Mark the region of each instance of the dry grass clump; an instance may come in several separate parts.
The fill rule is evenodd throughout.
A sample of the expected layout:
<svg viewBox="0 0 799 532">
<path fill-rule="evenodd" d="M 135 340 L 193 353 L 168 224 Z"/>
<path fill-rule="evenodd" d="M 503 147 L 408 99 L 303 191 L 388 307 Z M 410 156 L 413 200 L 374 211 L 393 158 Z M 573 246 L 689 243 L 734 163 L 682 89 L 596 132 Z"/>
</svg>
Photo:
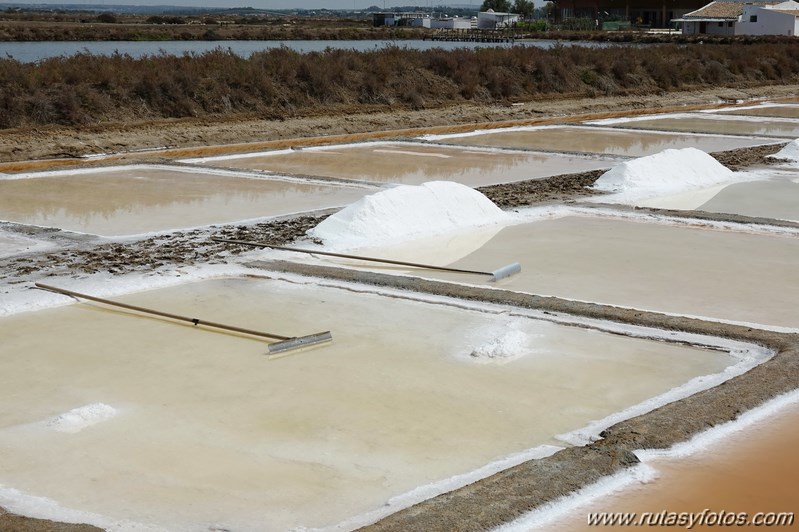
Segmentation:
<svg viewBox="0 0 799 532">
<path fill-rule="evenodd" d="M 530 47 L 496 48 L 421 51 L 394 47 L 365 52 L 335 49 L 301 54 L 285 47 L 257 53 L 246 59 L 222 48 L 207 53 L 178 56 L 163 54 L 137 59 L 121 53 L 106 57 L 84 53 L 30 64 L 0 58 L 0 128 L 47 124 L 78 125 L 108 121 L 215 116 L 232 113 L 276 119 L 295 116 L 401 106 L 407 108 L 436 107 L 459 102 L 507 102 L 576 96 L 641 94 L 717 86 L 743 87 L 754 84 L 782 83 L 796 80 L 799 73 L 799 48 L 792 44 L 770 44 L 695 46 L 668 45 L 600 48 L 558 46 L 547 50 Z"/>
</svg>

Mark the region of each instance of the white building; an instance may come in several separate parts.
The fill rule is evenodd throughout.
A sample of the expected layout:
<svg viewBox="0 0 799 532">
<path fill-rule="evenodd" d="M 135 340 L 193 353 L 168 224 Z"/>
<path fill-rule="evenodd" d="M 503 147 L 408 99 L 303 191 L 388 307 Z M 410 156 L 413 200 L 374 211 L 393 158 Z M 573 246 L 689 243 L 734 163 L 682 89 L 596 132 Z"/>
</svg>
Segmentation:
<svg viewBox="0 0 799 532">
<path fill-rule="evenodd" d="M 472 29 L 472 22 L 469 18 L 451 17 L 432 19 L 430 26 L 433 29 Z"/>
<path fill-rule="evenodd" d="M 495 12 L 489 9 L 487 12 L 478 12 L 477 27 L 479 29 L 498 29 L 510 27 L 516 24 L 520 18 L 520 14 Z"/>
<path fill-rule="evenodd" d="M 717 0 L 695 11 L 686 14 L 680 18 L 671 21 L 682 24 L 682 34 L 741 35 L 796 35 L 799 30 L 799 3 L 792 0 L 779 3 L 774 1 L 733 1 Z"/>
<path fill-rule="evenodd" d="M 745 4 L 740 21 L 735 25 L 736 35 L 783 35 L 794 36 L 799 34 L 799 3 L 791 0 L 774 5 L 768 6 L 760 6 L 753 4 Z"/>
<path fill-rule="evenodd" d="M 378 13 L 373 13 L 373 26 L 377 27 L 384 26 L 403 26 L 430 27 L 430 14 L 422 12 L 380 12 Z"/>
</svg>

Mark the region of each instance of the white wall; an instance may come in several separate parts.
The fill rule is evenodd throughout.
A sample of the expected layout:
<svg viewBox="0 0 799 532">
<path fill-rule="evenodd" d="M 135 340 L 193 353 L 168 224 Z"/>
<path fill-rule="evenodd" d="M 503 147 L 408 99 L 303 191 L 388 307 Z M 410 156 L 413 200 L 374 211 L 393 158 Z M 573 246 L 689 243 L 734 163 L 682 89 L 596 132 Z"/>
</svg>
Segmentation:
<svg viewBox="0 0 799 532">
<path fill-rule="evenodd" d="M 472 29 L 471 20 L 466 18 L 449 18 L 445 19 L 435 19 L 431 21 L 430 27 L 434 29 Z"/>
<path fill-rule="evenodd" d="M 796 17 L 790 14 L 775 11 L 752 5 L 745 5 L 741 21 L 736 26 L 735 34 L 740 35 L 797 35 L 797 22 Z M 751 22 L 751 17 L 757 17 L 756 22 Z"/>
<path fill-rule="evenodd" d="M 519 21 L 519 15 L 515 14 L 488 12 L 478 12 L 478 20 L 477 27 L 480 29 L 493 29 L 510 26 Z"/>
<path fill-rule="evenodd" d="M 737 23 L 734 21 L 731 27 L 727 21 L 720 22 L 705 22 L 705 31 L 700 31 L 702 27 L 702 23 L 698 22 L 684 22 L 682 33 L 685 35 L 701 34 L 722 35 L 734 35 L 736 32 L 736 27 Z"/>
</svg>

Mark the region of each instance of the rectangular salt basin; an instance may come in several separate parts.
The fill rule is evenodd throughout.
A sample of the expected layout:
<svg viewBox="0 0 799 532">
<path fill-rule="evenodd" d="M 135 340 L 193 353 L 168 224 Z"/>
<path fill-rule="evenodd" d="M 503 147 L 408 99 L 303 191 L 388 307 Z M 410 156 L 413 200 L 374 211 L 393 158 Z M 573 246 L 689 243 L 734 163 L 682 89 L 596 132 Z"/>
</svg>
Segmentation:
<svg viewBox="0 0 799 532">
<path fill-rule="evenodd" d="M 273 360 L 267 359 L 265 342 L 131 314 L 94 304 L 77 304 L 0 319 L 0 454 L 0 485 L 54 500 L 63 507 L 178 530 L 220 529 L 267 530 L 329 526 L 382 506 L 389 499 L 422 485 L 474 470 L 490 462 L 553 441 L 553 437 L 672 389 L 698 375 L 717 373 L 736 361 L 727 353 L 616 335 L 517 317 L 308 284 L 237 277 L 201 282 L 116 298 L 127 303 L 287 335 L 302 335 L 330 328 L 334 343 Z M 86 405 L 83 418 L 98 422 L 90 426 L 72 410 Z"/>
<path fill-rule="evenodd" d="M 657 477 L 646 483 L 635 482 L 625 490 L 597 498 L 554 522 L 549 522 L 535 529 L 567 532 L 596 530 L 596 526 L 587 527 L 587 514 L 602 512 L 649 512 L 657 514 L 664 510 L 668 512 L 694 512 L 698 518 L 706 508 L 718 515 L 723 509 L 727 514 L 745 512 L 752 518 L 759 512 L 795 512 L 799 504 L 799 492 L 796 488 L 796 479 L 799 474 L 799 456 L 795 451 L 799 441 L 799 407 L 795 403 L 772 417 L 758 422 L 730 435 L 725 439 L 688 456 L 644 458 L 645 465 L 656 472 Z M 502 532 L 526 532 L 532 528 L 508 526 Z M 720 527 L 697 526 L 691 530 L 712 530 Z M 787 529 L 796 530 L 795 518 L 792 526 Z M 614 530 L 624 530 L 620 528 L 603 527 Z"/>
<path fill-rule="evenodd" d="M 500 282 L 501 288 L 506 289 L 648 310 L 799 329 L 799 314 L 795 303 L 799 300 L 799 237 L 788 235 L 782 236 L 733 232 L 658 223 L 641 222 L 585 216 L 568 216 L 506 227 L 473 251 L 448 266 L 473 270 L 492 271 L 506 264 L 520 261 L 522 272 Z M 414 274 L 478 284 L 490 284 L 486 277 L 442 273 L 420 270 Z M 385 249 L 382 256 L 400 253 L 406 259 L 417 246 L 409 246 L 405 251 Z M 434 256 L 421 257 L 417 254 L 417 262 L 437 263 Z M 369 249 L 364 255 L 379 253 Z"/>
<path fill-rule="evenodd" d="M 611 167 L 617 164 L 616 160 L 567 155 L 467 149 L 454 147 L 399 143 L 378 143 L 294 150 L 249 155 L 194 159 L 189 162 L 223 167 L 373 182 L 417 185 L 425 182 L 440 180 L 454 181 L 472 187 L 517 181 Z"/>
<path fill-rule="evenodd" d="M 799 105 L 784 105 L 766 104 L 753 107 L 748 107 L 740 109 L 719 110 L 719 114 L 730 115 L 734 115 L 755 116 L 780 118 L 799 119 Z"/>
<path fill-rule="evenodd" d="M 799 222 L 799 173 L 775 172 L 769 179 L 732 184 L 722 188 L 707 201 L 696 209 L 709 212 L 738 214 L 747 216 L 779 219 Z"/>
<path fill-rule="evenodd" d="M 568 126 L 516 128 L 508 130 L 487 130 L 478 134 L 436 136 L 429 139 L 449 143 L 477 146 L 488 146 L 510 148 L 520 148 L 557 151 L 580 152 L 636 157 L 651 155 L 667 149 L 696 148 L 706 152 L 714 152 L 773 143 L 773 139 L 744 138 L 728 136 L 710 135 L 675 134 L 656 132 L 623 131 L 611 128 Z"/>
<path fill-rule="evenodd" d="M 799 137 L 799 121 L 775 118 L 739 117 L 702 113 L 692 113 L 694 114 L 669 115 L 644 119 L 620 120 L 613 123 L 615 127 L 630 129 L 657 130 L 663 131 L 734 135 L 753 135 L 791 139 Z"/>
<path fill-rule="evenodd" d="M 62 171 L 16 178 L 0 179 L 0 220 L 108 236 L 128 235 L 274 216 L 345 205 L 367 194 L 367 189 L 268 178 L 260 179 L 225 173 L 166 167 L 145 167 L 96 168 L 88 171 Z"/>
</svg>

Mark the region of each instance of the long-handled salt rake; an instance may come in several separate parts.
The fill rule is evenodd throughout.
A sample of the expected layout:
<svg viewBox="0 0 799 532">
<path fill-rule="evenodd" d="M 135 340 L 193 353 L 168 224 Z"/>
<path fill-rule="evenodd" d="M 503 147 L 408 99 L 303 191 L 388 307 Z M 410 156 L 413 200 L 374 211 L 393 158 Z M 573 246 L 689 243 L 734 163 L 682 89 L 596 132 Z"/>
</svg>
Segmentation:
<svg viewBox="0 0 799 532">
<path fill-rule="evenodd" d="M 305 249 L 282 246 L 246 241 L 229 239 L 211 238 L 212 241 L 223 243 L 228 243 L 281 250 L 295 252 L 359 260 L 427 269 L 458 273 L 484 275 L 490 276 L 489 281 L 494 282 L 499 280 L 516 274 L 521 271 L 521 265 L 517 262 L 512 263 L 502 267 L 492 272 L 479 271 L 438 266 L 386 259 L 352 255 Z"/>
<path fill-rule="evenodd" d="M 140 307 L 97 297 L 40 283 L 34 283 L 37 288 L 65 295 L 97 302 L 108 305 L 119 307 L 137 312 L 165 317 L 174 320 L 188 322 L 197 326 L 201 325 L 205 327 L 215 328 L 278 341 L 268 344 L 269 355 L 275 355 L 298 349 L 308 348 L 332 341 L 332 336 L 329 331 L 298 337 L 290 337 L 233 326 L 178 315 L 156 310 Z"/>
</svg>

